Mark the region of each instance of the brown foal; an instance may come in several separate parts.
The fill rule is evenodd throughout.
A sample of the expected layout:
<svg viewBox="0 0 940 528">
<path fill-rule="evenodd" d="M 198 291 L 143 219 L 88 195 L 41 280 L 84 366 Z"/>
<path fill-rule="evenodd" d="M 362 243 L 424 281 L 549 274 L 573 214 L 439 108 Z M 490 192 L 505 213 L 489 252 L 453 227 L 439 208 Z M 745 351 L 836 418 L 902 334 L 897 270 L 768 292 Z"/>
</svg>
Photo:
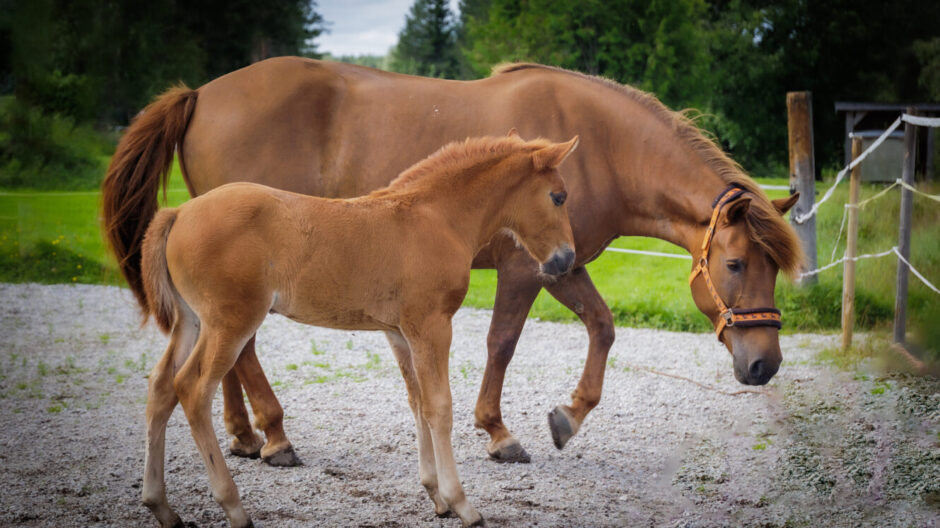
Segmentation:
<svg viewBox="0 0 940 528">
<path fill-rule="evenodd" d="M 440 516 L 454 511 L 465 525 L 483 524 L 483 517 L 468 503 L 458 476 L 451 443 L 452 407 L 448 376 L 451 318 L 465 298 L 473 256 L 498 232 L 510 232 L 548 275 L 568 273 L 574 262 L 574 242 L 565 204 L 566 188 L 557 168 L 576 146 L 577 137 L 563 144 L 543 140 L 525 142 L 512 132 L 505 138 L 479 138 L 451 144 L 401 174 L 389 186 L 360 198 L 344 200 L 316 198 L 250 183 L 232 183 L 218 188 L 177 208 L 158 211 L 144 238 L 142 268 L 149 313 L 171 337 L 167 351 L 151 373 L 147 409 L 147 448 L 142 499 L 164 527 L 180 526 L 180 518 L 167 503 L 164 478 L 165 427 L 176 402 L 182 404 L 198 449 L 207 468 L 213 495 L 234 527 L 251 526 L 211 425 L 211 403 L 217 387 L 270 311 L 301 322 L 330 328 L 385 331 L 403 375 L 417 426 L 420 479 Z"/>
</svg>

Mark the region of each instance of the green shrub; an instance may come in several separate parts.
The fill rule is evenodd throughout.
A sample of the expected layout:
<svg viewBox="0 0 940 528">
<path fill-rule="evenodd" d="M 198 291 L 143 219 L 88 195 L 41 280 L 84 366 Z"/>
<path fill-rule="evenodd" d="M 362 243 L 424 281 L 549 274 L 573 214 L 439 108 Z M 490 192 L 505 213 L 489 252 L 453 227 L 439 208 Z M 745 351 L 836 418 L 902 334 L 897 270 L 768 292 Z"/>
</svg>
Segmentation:
<svg viewBox="0 0 940 528">
<path fill-rule="evenodd" d="M 112 148 L 111 141 L 88 125 L 77 125 L 73 118 L 45 113 L 37 107 L 27 105 L 12 97 L 0 98 L 0 187 L 9 189 L 66 190 L 91 189 L 97 188 L 106 170 L 106 161 L 102 158 L 108 155 Z"/>
<path fill-rule="evenodd" d="M 47 284 L 66 283 L 111 284 L 121 284 L 122 279 L 118 273 L 95 260 L 77 253 L 60 243 L 60 239 L 54 240 L 43 240 L 30 247 L 20 248 L 17 243 L 4 240 L 0 244 L 0 282 L 22 283 L 27 282 L 35 282 Z"/>
</svg>

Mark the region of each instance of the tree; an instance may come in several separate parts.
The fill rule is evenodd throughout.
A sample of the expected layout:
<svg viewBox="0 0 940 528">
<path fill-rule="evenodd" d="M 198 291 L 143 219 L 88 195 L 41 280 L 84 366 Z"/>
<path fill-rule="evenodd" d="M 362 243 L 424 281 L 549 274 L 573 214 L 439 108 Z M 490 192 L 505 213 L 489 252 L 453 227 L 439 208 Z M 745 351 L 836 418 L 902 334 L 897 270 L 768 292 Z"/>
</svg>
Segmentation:
<svg viewBox="0 0 940 528">
<path fill-rule="evenodd" d="M 435 77 L 456 78 L 458 74 L 456 39 L 456 25 L 447 0 L 416 0 L 406 17 L 405 26 L 399 34 L 398 43 L 393 50 L 390 62 L 391 69 L 398 72 Z"/>
<path fill-rule="evenodd" d="M 476 75 L 486 75 L 494 64 L 510 61 L 534 61 L 603 76 L 655 92 L 667 103 L 676 106 L 701 106 L 705 101 L 710 74 L 710 63 L 702 24 L 698 22 L 707 11 L 703 0 L 623 0 L 571 2 L 562 0 L 490 0 L 485 11 L 474 1 L 475 12 L 466 16 L 462 49 Z"/>
</svg>

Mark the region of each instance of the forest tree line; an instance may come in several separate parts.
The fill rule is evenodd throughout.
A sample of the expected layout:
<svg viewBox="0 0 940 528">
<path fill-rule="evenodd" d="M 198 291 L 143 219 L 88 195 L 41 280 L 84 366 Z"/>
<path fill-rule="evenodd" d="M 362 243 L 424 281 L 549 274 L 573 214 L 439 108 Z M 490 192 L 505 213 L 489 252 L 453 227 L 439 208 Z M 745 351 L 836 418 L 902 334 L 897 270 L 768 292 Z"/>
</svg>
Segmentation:
<svg viewBox="0 0 940 528">
<path fill-rule="evenodd" d="M 341 58 L 406 73 L 460 79 L 487 77 L 493 66 L 508 61 L 532 61 L 599 75 L 652 92 L 673 109 L 693 108 L 703 113 L 700 121 L 747 170 L 762 176 L 786 164 L 786 91 L 813 91 L 817 164 L 833 166 L 841 159 L 843 124 L 832 108 L 835 101 L 923 102 L 940 100 L 940 3 L 922 1 L 827 0 L 460 0 L 458 13 L 451 11 L 448 0 L 416 0 L 407 14 L 398 41 L 385 57 Z M 179 80 L 193 86 L 266 57 L 281 55 L 319 56 L 316 38 L 330 27 L 313 0 L 272 0 L 264 2 L 208 0 L 29 0 L 0 0 L 0 186 L 22 185 L 34 171 L 61 172 L 94 165 L 87 151 L 97 148 L 103 153 L 114 143 L 89 137 L 125 125 L 151 98 Z"/>
</svg>

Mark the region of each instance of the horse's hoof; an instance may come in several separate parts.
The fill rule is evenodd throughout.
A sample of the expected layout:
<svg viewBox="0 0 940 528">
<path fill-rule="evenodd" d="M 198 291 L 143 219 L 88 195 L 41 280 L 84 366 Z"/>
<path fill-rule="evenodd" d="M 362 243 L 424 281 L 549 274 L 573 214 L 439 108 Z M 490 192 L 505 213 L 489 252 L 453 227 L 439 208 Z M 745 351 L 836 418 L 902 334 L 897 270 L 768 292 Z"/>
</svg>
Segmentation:
<svg viewBox="0 0 940 528">
<path fill-rule="evenodd" d="M 500 463 L 531 463 L 531 457 L 515 438 L 508 438 L 493 446 L 488 446 L 487 451 L 491 460 Z"/>
<path fill-rule="evenodd" d="M 230 454 L 238 457 L 252 459 L 256 459 L 260 458 L 260 448 L 254 451 L 250 451 L 238 448 L 233 445 L 230 449 Z"/>
<path fill-rule="evenodd" d="M 268 465 L 275 467 L 294 467 L 303 465 L 302 461 L 296 454 L 292 446 L 289 446 L 284 450 L 269 456 L 262 457 L 263 462 Z"/>
<path fill-rule="evenodd" d="M 435 513 L 436 518 L 452 518 L 456 517 L 456 513 L 449 509 L 441 513 Z"/>
<path fill-rule="evenodd" d="M 261 438 L 256 435 L 253 435 L 254 441 L 249 444 L 241 442 L 237 437 L 232 439 L 229 450 L 232 455 L 243 458 L 256 459 L 260 458 L 260 455 L 264 442 Z"/>
<path fill-rule="evenodd" d="M 579 428 L 579 424 L 574 419 L 566 407 L 559 405 L 548 414 L 548 421 L 552 436 L 553 442 L 557 449 L 561 450 L 566 444 L 577 432 Z"/>
<path fill-rule="evenodd" d="M 482 527 L 486 526 L 485 520 L 481 515 L 477 520 L 469 524 L 465 524 L 464 526 L 469 527 Z"/>
</svg>

